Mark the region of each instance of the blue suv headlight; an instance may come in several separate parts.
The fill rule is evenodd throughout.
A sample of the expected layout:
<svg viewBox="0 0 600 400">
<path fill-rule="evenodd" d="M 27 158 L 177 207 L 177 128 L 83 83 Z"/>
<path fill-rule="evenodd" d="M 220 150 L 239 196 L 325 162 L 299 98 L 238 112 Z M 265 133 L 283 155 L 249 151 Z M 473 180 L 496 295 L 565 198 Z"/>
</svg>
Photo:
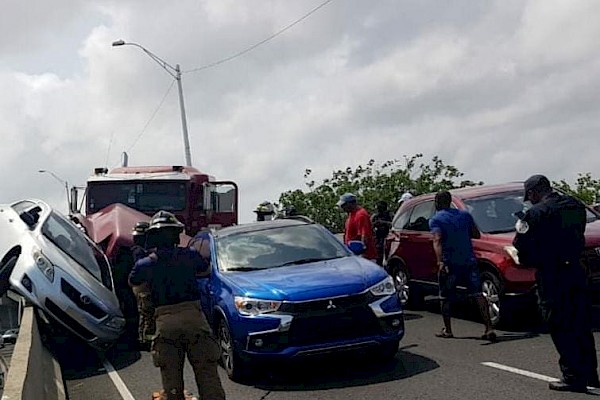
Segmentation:
<svg viewBox="0 0 600 400">
<path fill-rule="evenodd" d="M 267 300 L 255 299 L 244 297 L 239 296 L 235 296 L 235 304 L 236 308 L 241 315 L 252 316 L 274 312 L 278 310 L 281 304 L 281 301 Z"/>
<path fill-rule="evenodd" d="M 392 277 L 389 276 L 383 280 L 370 288 L 369 287 L 369 291 L 375 296 L 380 296 L 393 295 L 396 291 L 394 283 Z"/>
</svg>

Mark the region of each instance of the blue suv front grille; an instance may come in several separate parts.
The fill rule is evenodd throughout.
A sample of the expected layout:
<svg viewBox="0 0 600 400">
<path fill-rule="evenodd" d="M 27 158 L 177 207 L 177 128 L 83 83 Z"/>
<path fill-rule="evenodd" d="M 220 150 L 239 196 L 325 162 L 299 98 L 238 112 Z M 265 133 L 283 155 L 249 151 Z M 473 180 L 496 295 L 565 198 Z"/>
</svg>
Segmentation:
<svg viewBox="0 0 600 400">
<path fill-rule="evenodd" d="M 356 306 L 354 307 L 304 312 L 294 318 L 289 333 L 289 342 L 293 345 L 307 345 L 325 342 L 332 342 L 338 340 L 346 340 L 381 334 L 383 333 L 380 323 L 368 306 Z"/>
<path fill-rule="evenodd" d="M 278 311 L 282 313 L 286 313 L 301 316 L 307 313 L 317 313 L 330 310 L 338 310 L 336 311 L 357 307 L 366 306 L 373 300 L 373 296 L 368 292 L 353 295 L 308 301 L 300 302 L 284 302 L 280 307 Z"/>
</svg>

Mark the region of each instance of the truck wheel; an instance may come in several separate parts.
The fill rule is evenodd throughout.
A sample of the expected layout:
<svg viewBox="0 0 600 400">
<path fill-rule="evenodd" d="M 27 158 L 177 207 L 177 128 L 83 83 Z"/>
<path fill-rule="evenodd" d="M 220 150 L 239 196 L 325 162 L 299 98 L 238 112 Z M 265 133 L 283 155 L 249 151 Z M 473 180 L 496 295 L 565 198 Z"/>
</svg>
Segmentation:
<svg viewBox="0 0 600 400">
<path fill-rule="evenodd" d="M 0 265 L 0 297 L 4 296 L 9 289 L 10 285 L 9 279 L 13 271 L 15 266 L 18 259 L 18 256 L 15 255 Z"/>
</svg>

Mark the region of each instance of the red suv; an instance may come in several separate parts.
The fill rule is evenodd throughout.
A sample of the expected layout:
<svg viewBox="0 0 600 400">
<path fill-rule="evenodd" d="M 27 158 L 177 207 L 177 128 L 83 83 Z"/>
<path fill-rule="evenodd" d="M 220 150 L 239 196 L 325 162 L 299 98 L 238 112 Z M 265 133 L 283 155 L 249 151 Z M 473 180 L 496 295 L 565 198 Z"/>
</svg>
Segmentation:
<svg viewBox="0 0 600 400">
<path fill-rule="evenodd" d="M 508 312 L 502 305 L 510 298 L 527 297 L 535 292 L 535 269 L 519 263 L 518 254 L 512 243 L 515 233 L 516 218 L 513 213 L 523 210 L 523 183 L 510 183 L 508 184 L 479 186 L 452 190 L 452 206 L 470 212 L 481 232 L 481 238 L 473 240 L 474 249 L 481 272 L 482 291 L 490 302 L 490 312 L 494 323 L 498 323 L 502 315 L 506 316 Z M 393 220 L 391 232 L 386 240 L 384 264 L 387 270 L 393 277 L 403 302 L 415 305 L 421 302 L 426 294 L 437 294 L 437 265 L 428 224 L 435 211 L 434 204 L 434 193 L 416 197 L 404 203 L 396 213 Z M 585 234 L 586 238 L 586 247 L 582 261 L 588 273 L 592 284 L 600 284 L 600 215 L 588 207 L 588 222 Z"/>
</svg>

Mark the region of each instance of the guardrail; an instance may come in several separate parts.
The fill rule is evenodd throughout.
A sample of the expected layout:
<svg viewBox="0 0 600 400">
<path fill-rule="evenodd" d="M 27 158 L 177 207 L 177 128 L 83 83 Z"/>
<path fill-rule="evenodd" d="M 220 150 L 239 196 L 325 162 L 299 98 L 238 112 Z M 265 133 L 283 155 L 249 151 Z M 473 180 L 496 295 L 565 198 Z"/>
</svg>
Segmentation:
<svg viewBox="0 0 600 400">
<path fill-rule="evenodd" d="M 38 328 L 36 314 L 33 307 L 27 306 L 23 311 L 19 334 L 12 356 L 7 378 L 6 378 L 2 400 L 66 400 L 65 390 L 60 365 L 43 345 Z"/>
</svg>

